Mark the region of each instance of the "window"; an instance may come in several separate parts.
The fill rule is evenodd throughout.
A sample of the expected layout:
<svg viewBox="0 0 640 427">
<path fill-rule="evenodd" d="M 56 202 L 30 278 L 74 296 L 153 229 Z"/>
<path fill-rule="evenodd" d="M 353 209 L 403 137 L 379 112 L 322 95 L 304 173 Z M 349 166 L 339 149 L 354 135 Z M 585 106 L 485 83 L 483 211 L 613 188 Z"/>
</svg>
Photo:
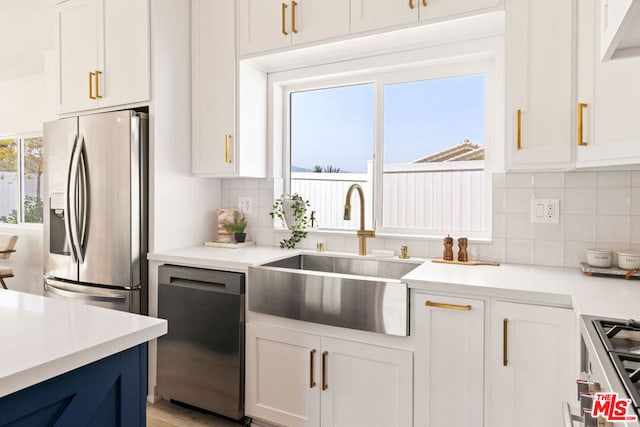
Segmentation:
<svg viewBox="0 0 640 427">
<path fill-rule="evenodd" d="M 38 136 L 25 138 L 8 138 L 0 139 L 0 223 L 16 224 L 21 223 L 42 223 L 43 213 L 43 138 Z"/>
<path fill-rule="evenodd" d="M 355 75 L 323 81 L 317 78 L 308 83 L 283 84 L 284 113 L 288 120 L 288 132 L 282 132 L 288 153 L 285 188 L 309 200 L 321 229 L 338 230 L 359 228 L 359 205 L 355 194 L 351 202 L 354 214 L 351 221 L 343 221 L 342 215 L 347 189 L 353 183 L 361 184 L 365 195 L 366 227 L 393 234 L 438 235 L 448 232 L 463 232 L 470 236 L 488 235 L 490 231 L 487 220 L 490 197 L 485 164 L 492 113 L 488 94 L 491 81 L 491 61 L 476 58 L 449 64 L 407 68 L 385 73 Z"/>
</svg>

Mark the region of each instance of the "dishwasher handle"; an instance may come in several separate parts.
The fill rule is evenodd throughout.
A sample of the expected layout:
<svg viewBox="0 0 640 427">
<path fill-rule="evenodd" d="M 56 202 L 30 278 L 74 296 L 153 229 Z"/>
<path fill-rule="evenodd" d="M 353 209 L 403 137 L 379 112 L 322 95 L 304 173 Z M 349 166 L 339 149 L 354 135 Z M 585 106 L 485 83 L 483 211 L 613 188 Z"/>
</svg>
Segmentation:
<svg viewBox="0 0 640 427">
<path fill-rule="evenodd" d="M 163 265 L 158 268 L 158 281 L 159 285 L 163 285 L 187 287 L 195 288 L 213 292 L 217 292 L 235 295 L 241 295 L 245 293 L 245 277 L 244 273 L 240 273 L 191 267 L 187 267 L 170 265 Z"/>
</svg>

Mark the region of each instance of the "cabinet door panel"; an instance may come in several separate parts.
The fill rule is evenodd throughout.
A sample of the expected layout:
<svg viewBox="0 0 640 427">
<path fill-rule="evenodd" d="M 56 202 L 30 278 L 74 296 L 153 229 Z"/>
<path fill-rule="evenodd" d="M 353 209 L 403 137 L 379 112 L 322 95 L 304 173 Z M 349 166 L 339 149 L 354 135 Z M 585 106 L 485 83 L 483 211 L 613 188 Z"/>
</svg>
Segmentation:
<svg viewBox="0 0 640 427">
<path fill-rule="evenodd" d="M 297 0 L 295 25 L 297 32 L 292 34 L 292 40 L 294 44 L 311 42 L 349 34 L 349 3 L 342 0 Z"/>
<path fill-rule="evenodd" d="M 418 341 L 418 348 L 416 354 L 415 384 L 416 396 L 415 424 L 430 427 L 477 427 L 483 425 L 484 363 L 484 301 L 473 299 L 436 295 L 416 294 L 415 302 L 416 316 L 416 334 Z M 455 307 L 427 306 L 427 301 L 431 303 L 452 305 Z M 469 311 L 456 308 L 470 306 Z"/>
<path fill-rule="evenodd" d="M 448 16 L 466 13 L 488 8 L 496 7 L 500 4 L 500 0 L 427 0 L 426 7 L 422 0 L 413 0 L 420 3 L 420 21 L 432 19 L 444 18 Z"/>
<path fill-rule="evenodd" d="M 578 346 L 575 328 L 575 317 L 574 310 L 503 302 L 498 301 L 495 305 L 492 333 L 492 380 L 490 401 L 491 409 L 491 425 L 497 427 L 517 427 L 562 426 L 563 422 L 561 407 L 561 402 L 575 400 L 575 380 L 577 376 L 576 350 Z M 505 318 L 507 327 L 506 342 L 503 338 Z M 505 345 L 507 365 L 503 360 Z"/>
<path fill-rule="evenodd" d="M 291 43 L 291 1 L 267 0 L 240 0 L 239 18 L 240 50 L 241 55 L 288 47 Z M 283 20 L 282 9 L 284 4 L 286 6 Z M 284 25 L 286 36 L 282 31 Z"/>
<path fill-rule="evenodd" d="M 334 339 L 322 338 L 323 352 L 327 352 L 326 361 L 327 389 L 321 392 L 322 426 L 343 427 L 404 427 L 412 425 L 412 352 Z"/>
<path fill-rule="evenodd" d="M 104 27 L 103 43 L 99 43 L 99 53 L 98 58 L 103 58 L 103 62 L 99 64 L 99 68 L 102 72 L 100 84 L 100 106 L 105 107 L 130 103 L 146 101 L 150 99 L 150 40 L 149 17 L 149 0 L 104 0 L 103 29 Z"/>
<path fill-rule="evenodd" d="M 409 8 L 409 0 L 351 0 L 351 32 L 354 33 L 379 29 L 399 25 L 414 23 L 418 22 L 419 16 L 419 7 L 418 3 L 422 0 L 413 0 L 414 9 Z"/>
<path fill-rule="evenodd" d="M 58 109 L 60 113 L 80 111 L 97 107 L 97 100 L 90 99 L 89 74 L 97 69 L 97 53 L 99 25 L 98 15 L 99 11 L 97 0 L 70 0 L 56 8 L 57 20 L 56 24 L 58 37 L 57 42 L 59 70 L 59 90 Z"/>
<path fill-rule="evenodd" d="M 571 160 L 573 125 L 572 71 L 573 45 L 573 1 L 557 2 L 553 0 L 509 0 L 507 4 L 506 31 L 507 127 L 507 149 L 509 166 L 514 167 L 558 168 L 567 165 Z M 521 110 L 521 123 L 518 127 L 517 110 Z M 521 143 L 518 149 L 518 132 Z"/>
<path fill-rule="evenodd" d="M 209 0 L 193 0 L 192 5 L 192 130 L 192 172 L 196 175 L 233 175 L 236 171 L 237 160 L 236 150 L 236 69 L 235 34 L 235 8 L 233 2 L 213 2 Z M 226 135 L 229 135 L 228 160 L 227 158 Z"/>
<path fill-rule="evenodd" d="M 246 334 L 247 338 L 246 367 L 246 411 L 248 415 L 291 427 L 319 425 L 320 406 L 320 339 L 316 336 L 298 333 L 291 331 L 248 324 Z M 311 376 L 311 357 L 314 357 L 314 370 Z M 316 384 L 312 387 L 310 382 L 313 377 Z"/>
</svg>

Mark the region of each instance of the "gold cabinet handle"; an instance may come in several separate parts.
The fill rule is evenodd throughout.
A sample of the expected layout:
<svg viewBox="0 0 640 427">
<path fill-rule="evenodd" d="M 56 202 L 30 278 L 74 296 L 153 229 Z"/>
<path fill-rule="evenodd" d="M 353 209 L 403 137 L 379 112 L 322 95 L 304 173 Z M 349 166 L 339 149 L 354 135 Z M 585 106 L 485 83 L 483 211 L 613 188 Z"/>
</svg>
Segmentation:
<svg viewBox="0 0 640 427">
<path fill-rule="evenodd" d="M 298 33 L 298 32 L 296 28 L 296 14 L 295 16 L 296 7 L 298 4 L 296 1 L 292 1 L 292 32 L 294 33 Z"/>
<path fill-rule="evenodd" d="M 103 73 L 97 70 L 96 70 L 94 74 L 95 76 L 96 97 L 97 98 L 102 98 L 102 97 L 99 93 L 99 76 Z"/>
<path fill-rule="evenodd" d="M 229 152 L 230 152 L 230 141 L 231 135 L 229 134 L 225 134 L 225 163 L 229 164 L 230 163 L 231 163 Z"/>
<path fill-rule="evenodd" d="M 521 143 L 521 118 L 522 112 L 519 108 L 517 111 L 517 149 L 519 150 L 522 148 Z"/>
<path fill-rule="evenodd" d="M 310 352 L 310 382 L 309 384 L 310 388 L 315 388 L 316 384 L 314 376 L 314 364 L 316 349 L 312 349 Z"/>
<path fill-rule="evenodd" d="M 89 98 L 92 99 L 96 99 L 95 95 L 94 97 L 93 94 L 93 80 L 94 72 L 89 72 L 88 75 L 88 83 L 89 89 L 88 87 L 89 94 Z"/>
<path fill-rule="evenodd" d="M 409 0 L 409 7 L 410 9 L 414 9 L 414 7 L 413 0 Z"/>
<path fill-rule="evenodd" d="M 284 3 L 282 3 L 281 10 L 281 31 L 283 35 L 287 36 L 289 34 L 288 33 L 285 28 L 285 18 L 287 5 Z"/>
<path fill-rule="evenodd" d="M 422 3 L 425 8 L 427 5 L 427 0 L 422 0 Z"/>
<path fill-rule="evenodd" d="M 323 391 L 328 389 L 327 378 L 326 379 L 327 371 L 327 363 L 328 351 L 324 351 L 322 354 L 322 389 Z"/>
<path fill-rule="evenodd" d="M 508 337 L 507 339 L 508 333 L 508 319 L 504 318 L 506 319 L 503 319 L 503 366 L 507 366 L 508 364 Z"/>
<path fill-rule="evenodd" d="M 577 138 L 578 142 L 577 145 L 580 146 L 585 146 L 588 144 L 584 141 L 583 128 L 583 109 L 589 106 L 585 103 L 579 103 L 578 105 L 577 120 L 578 121 L 577 126 Z"/>
<path fill-rule="evenodd" d="M 472 309 L 471 305 L 460 305 L 441 303 L 433 302 L 429 300 L 425 302 L 425 306 L 441 308 L 459 310 L 464 311 L 468 311 Z"/>
</svg>

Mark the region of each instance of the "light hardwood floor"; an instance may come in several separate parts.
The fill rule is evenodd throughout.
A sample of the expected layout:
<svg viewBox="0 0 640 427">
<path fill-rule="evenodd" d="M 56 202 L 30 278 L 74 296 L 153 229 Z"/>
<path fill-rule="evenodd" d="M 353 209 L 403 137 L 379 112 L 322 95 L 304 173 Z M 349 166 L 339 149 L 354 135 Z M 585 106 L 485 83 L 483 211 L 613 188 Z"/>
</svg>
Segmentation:
<svg viewBox="0 0 640 427">
<path fill-rule="evenodd" d="M 177 405 L 165 400 L 162 400 L 154 404 L 147 403 L 147 427 L 197 427 L 202 426 L 225 427 L 237 427 L 241 425 L 211 414 L 196 411 Z"/>
</svg>

